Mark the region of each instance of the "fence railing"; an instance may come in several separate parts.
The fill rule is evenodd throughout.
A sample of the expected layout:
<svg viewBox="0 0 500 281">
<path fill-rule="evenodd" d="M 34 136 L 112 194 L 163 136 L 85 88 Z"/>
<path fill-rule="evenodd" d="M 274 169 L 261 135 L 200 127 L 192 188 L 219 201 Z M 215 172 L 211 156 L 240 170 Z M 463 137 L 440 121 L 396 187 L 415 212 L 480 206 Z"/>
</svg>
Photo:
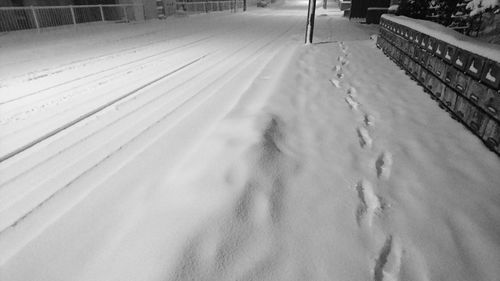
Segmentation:
<svg viewBox="0 0 500 281">
<path fill-rule="evenodd" d="M 205 13 L 219 11 L 228 11 L 226 10 L 235 11 L 239 9 L 243 9 L 243 0 L 228 0 L 226 1 L 210 1 L 188 2 L 175 2 L 168 4 L 165 8 L 165 12 L 168 14 L 173 14 L 179 11 L 182 11 L 188 13 Z"/>
<path fill-rule="evenodd" d="M 129 21 L 138 19 L 138 9 L 143 17 L 144 9 L 142 5 L 124 4 L 117 4 L 115 5 L 84 5 L 62 6 L 41 6 L 19 7 L 0 7 L 0 32 L 12 31 L 28 29 L 37 29 L 65 25 L 75 25 L 83 23 L 103 21 Z"/>
</svg>

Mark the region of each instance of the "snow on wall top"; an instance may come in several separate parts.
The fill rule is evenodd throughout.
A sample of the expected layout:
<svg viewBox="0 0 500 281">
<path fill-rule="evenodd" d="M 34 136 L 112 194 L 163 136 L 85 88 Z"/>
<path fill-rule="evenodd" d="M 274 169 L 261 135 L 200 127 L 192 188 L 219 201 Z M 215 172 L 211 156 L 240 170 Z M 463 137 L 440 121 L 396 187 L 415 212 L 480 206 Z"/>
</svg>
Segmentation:
<svg viewBox="0 0 500 281">
<path fill-rule="evenodd" d="M 397 3 L 396 5 L 392 5 L 387 9 L 390 11 L 397 11 L 399 7 L 399 6 Z"/>
<path fill-rule="evenodd" d="M 498 0 L 472 0 L 466 5 L 467 9 L 471 10 L 470 15 L 472 16 L 480 13 L 484 11 L 489 8 L 492 8 L 496 6 L 500 5 L 500 1 Z"/>
<path fill-rule="evenodd" d="M 436 23 L 424 20 L 419 20 L 410 18 L 403 16 L 397 16 L 390 14 L 385 14 L 381 16 L 385 19 L 408 27 L 419 32 L 429 35 L 448 44 L 453 45 L 459 48 L 495 61 L 500 63 L 500 45 L 493 44 L 482 42 L 470 37 L 466 36 L 451 29 Z"/>
</svg>

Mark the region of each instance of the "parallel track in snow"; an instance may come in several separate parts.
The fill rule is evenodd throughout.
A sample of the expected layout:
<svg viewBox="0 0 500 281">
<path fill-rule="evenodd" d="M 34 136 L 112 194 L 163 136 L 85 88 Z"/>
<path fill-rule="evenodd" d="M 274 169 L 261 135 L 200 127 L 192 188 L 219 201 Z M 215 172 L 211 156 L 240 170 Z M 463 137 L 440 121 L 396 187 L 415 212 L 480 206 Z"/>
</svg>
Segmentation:
<svg viewBox="0 0 500 281">
<path fill-rule="evenodd" d="M 94 82 L 103 78 L 107 78 L 110 76 L 115 76 L 119 74 L 124 73 L 130 70 L 144 65 L 151 62 L 146 60 L 152 59 L 156 60 L 161 59 L 166 55 L 172 55 L 173 51 L 199 43 L 212 38 L 217 35 L 213 35 L 209 36 L 196 40 L 159 52 L 136 59 L 107 68 L 96 71 L 89 74 L 64 81 L 50 86 L 45 88 L 3 101 L 0 101 L 0 106 L 31 97 L 32 96 L 36 95 L 59 88 L 59 87 L 74 83 L 88 78 L 97 77 L 96 79 L 87 82 Z M 124 70 L 117 71 L 117 67 L 118 69 L 122 69 Z"/>
<path fill-rule="evenodd" d="M 106 83 L 123 83 L 123 76 L 132 74 L 137 72 L 144 73 L 144 69 L 151 69 L 158 68 L 163 63 L 168 63 L 168 59 L 178 54 L 187 53 L 189 50 L 211 42 L 217 42 L 218 37 L 225 32 L 232 32 L 239 27 L 231 27 L 231 28 L 213 33 L 167 49 L 116 65 L 110 68 L 100 69 L 89 74 L 64 81 L 43 89 L 18 97 L 7 102 L 0 102 L 0 106 L 4 106 L 8 103 L 14 102 L 37 95 L 43 95 L 41 104 L 36 100 L 34 105 L 29 105 L 28 108 L 24 107 L 24 112 L 33 112 L 35 108 L 43 108 L 46 112 L 51 107 L 46 106 L 47 100 L 64 99 L 76 92 L 82 87 L 92 88 L 96 86 L 99 91 L 99 85 Z M 58 117 L 62 112 L 54 110 L 50 115 L 36 122 L 28 124 L 28 127 L 13 121 L 2 128 L 2 133 L 1 135 L 4 140 L 4 150 L 0 155 L 0 163 L 13 157 L 42 141 L 75 124 L 86 118 L 91 116 L 118 101 L 128 96 L 126 93 L 117 97 L 115 93 L 107 91 L 104 95 L 96 91 L 96 92 L 86 92 L 85 95 L 74 97 L 80 99 L 77 103 L 81 106 L 87 103 L 93 103 L 96 96 L 104 100 L 95 109 L 87 110 L 81 114 L 78 114 L 69 120 L 50 130 L 41 133 L 35 138 L 24 143 L 15 142 L 15 147 L 9 149 L 5 140 L 21 132 L 21 134 L 33 128 L 38 128 L 45 125 L 44 123 L 50 122 L 50 118 Z M 159 76 L 155 73 L 151 73 L 151 77 L 158 77 L 143 83 L 143 85 L 147 85 L 159 79 L 160 80 L 185 67 L 191 63 L 179 65 L 164 75 Z M 9 115 L 4 108 L 3 115 Z M 105 96 L 111 96 L 106 100 Z M 75 111 L 75 107 L 69 110 Z M 17 114 L 9 114 L 14 117 Z"/>
<path fill-rule="evenodd" d="M 91 129 L 83 136 L 76 137 L 65 144 L 59 152 L 47 156 L 30 168 L 2 183 L 0 187 L 0 198 L 9 198 L 9 201 L 0 201 L 0 235 L 23 220 L 63 190 L 104 161 L 155 126 L 159 126 L 173 114 L 181 109 L 191 111 L 196 109 L 197 105 L 190 109 L 185 107 L 192 103 L 203 103 L 215 93 L 207 93 L 207 89 L 216 85 L 227 82 L 231 75 L 248 62 L 257 59 L 267 47 L 277 42 L 288 33 L 297 23 L 284 31 L 280 31 L 264 38 L 252 38 L 248 41 L 242 42 L 238 48 L 233 48 L 229 54 L 216 57 L 215 54 L 204 55 L 197 60 L 185 64 L 181 69 L 149 84 L 119 100 L 100 109 L 99 113 L 120 102 L 125 102 L 125 106 L 130 106 L 130 110 L 100 127 L 94 122 L 90 122 L 95 128 Z M 64 163 L 69 166 L 76 165 L 81 162 L 88 162 L 75 175 L 68 175 L 67 179 L 62 180 L 55 178 L 47 178 L 46 171 L 51 171 L 57 167 L 57 162 L 64 157 L 75 154 L 77 150 L 96 143 L 104 147 L 108 144 L 101 141 L 109 141 L 109 148 L 95 148 L 86 155 L 71 159 L 74 164 Z M 143 92 L 173 75 L 180 75 L 179 71 L 196 65 L 202 58 L 207 59 L 213 57 L 209 63 L 200 67 L 190 74 L 184 73 L 185 79 L 168 90 L 140 103 L 133 99 L 146 98 Z M 58 134 L 68 131 L 66 135 L 60 138 L 72 139 L 71 128 L 79 122 L 75 123 L 31 145 L 33 147 Z M 211 82 L 207 85 L 186 86 L 192 79 L 203 74 Z M 42 178 L 29 181 L 28 173 L 38 173 Z M 26 186 L 25 191 L 16 190 L 15 186 Z M 128 134 L 129 127 L 134 127 L 135 132 Z M 181 93 L 185 91 L 194 93 L 186 96 Z M 81 119 L 86 119 L 96 114 L 97 112 Z M 16 212 L 8 212 L 13 206 Z M 126 135 L 128 139 L 124 140 L 121 135 Z M 59 173 L 54 177 L 63 177 Z M 114 136 L 110 133 L 117 130 Z M 175 122 L 167 126 L 175 126 Z M 90 193 L 92 188 L 84 192 Z M 130 126 L 132 119 L 135 123 Z M 116 115 L 116 110 L 111 112 Z M 212 74 L 209 70 L 215 70 Z M 90 162 L 87 158 L 93 158 Z"/>
<path fill-rule="evenodd" d="M 85 79 L 99 76 L 99 80 L 103 78 L 102 75 L 106 73 L 111 73 L 112 76 L 117 73 L 116 68 L 125 68 L 125 72 L 135 67 L 139 67 L 149 60 L 153 59 L 157 61 L 163 59 L 165 55 L 170 56 L 176 51 L 182 50 L 182 48 L 195 46 L 221 35 L 221 31 L 216 33 L 208 34 L 196 34 L 194 40 L 190 39 L 188 42 L 173 46 L 161 51 L 157 52 L 118 64 L 111 67 L 92 72 L 83 76 L 80 76 L 57 83 L 45 88 L 36 90 L 19 96 L 4 100 L 0 100 L 0 106 L 27 98 L 66 85 Z M 166 38 L 135 47 L 129 48 L 108 54 L 68 64 L 50 71 L 52 75 L 56 75 L 65 71 L 83 68 L 87 65 L 116 58 L 128 56 L 134 53 L 147 51 L 148 48 L 156 47 L 160 44 L 176 40 L 184 39 L 189 37 L 193 37 L 192 33 L 191 35 L 170 38 Z M 51 75 L 44 72 L 45 71 L 39 71 L 44 74 L 35 74 L 45 78 Z M 226 32 L 232 32 L 239 27 L 235 27 L 223 31 Z"/>
<path fill-rule="evenodd" d="M 178 68 L 147 83 L 108 102 L 99 106 L 93 110 L 90 111 L 70 121 L 55 129 L 39 137 L 32 140 L 28 143 L 7 154 L 0 157 L 0 163 L 5 161 L 23 152 L 32 147 L 65 130 L 77 124 L 114 105 L 130 96 L 151 85 L 174 74 L 199 61 L 208 55 L 207 54 L 185 64 Z"/>
<path fill-rule="evenodd" d="M 39 69 L 26 74 L 22 74 L 11 77 L 7 77 L 3 79 L 0 79 L 0 90 L 8 85 L 9 81 L 28 82 L 60 73 L 89 64 L 122 56 L 126 56 L 136 52 L 142 52 L 153 46 L 171 41 L 183 40 L 194 35 L 192 34 L 187 35 L 185 34 L 171 36 L 169 33 L 167 37 L 162 37 L 159 39 L 150 40 L 145 43 L 141 43 L 137 45 L 119 49 L 106 53 L 69 62 L 56 67 L 45 69 Z M 142 33 L 138 35 L 119 38 L 119 41 L 126 41 L 140 37 L 156 35 L 160 35 L 163 30 L 159 29 L 154 31 L 146 33 Z M 12 63 L 7 63 L 2 66 L 6 67 L 12 66 L 11 65 L 30 61 L 17 60 Z M 230 15 L 225 15 L 221 17 L 215 18 L 215 20 L 220 20 Z M 203 34 L 204 31 L 198 31 L 195 35 Z"/>
</svg>

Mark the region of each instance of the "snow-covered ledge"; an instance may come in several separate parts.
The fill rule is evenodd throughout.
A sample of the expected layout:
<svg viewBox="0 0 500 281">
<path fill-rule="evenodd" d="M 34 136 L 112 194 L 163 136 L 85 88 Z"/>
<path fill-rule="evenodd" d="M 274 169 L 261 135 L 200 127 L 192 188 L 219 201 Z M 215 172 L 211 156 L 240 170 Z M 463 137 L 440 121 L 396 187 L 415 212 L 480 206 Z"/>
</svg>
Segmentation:
<svg viewBox="0 0 500 281">
<path fill-rule="evenodd" d="M 429 92 L 434 99 L 438 100 L 442 107 L 451 113 L 453 117 L 461 122 L 485 142 L 488 147 L 500 155 L 500 46 L 478 41 L 435 23 L 400 16 L 384 15 L 381 18 L 381 35 L 377 41 L 377 45 L 398 64 L 403 68 Z"/>
<path fill-rule="evenodd" d="M 419 32 L 438 39 L 448 44 L 453 45 L 459 48 L 495 61 L 500 63 L 500 45 L 491 44 L 479 41 L 473 38 L 464 35 L 442 25 L 430 21 L 414 19 L 403 16 L 398 16 L 390 14 L 385 14 L 381 16 L 386 20 L 405 26 Z"/>
</svg>

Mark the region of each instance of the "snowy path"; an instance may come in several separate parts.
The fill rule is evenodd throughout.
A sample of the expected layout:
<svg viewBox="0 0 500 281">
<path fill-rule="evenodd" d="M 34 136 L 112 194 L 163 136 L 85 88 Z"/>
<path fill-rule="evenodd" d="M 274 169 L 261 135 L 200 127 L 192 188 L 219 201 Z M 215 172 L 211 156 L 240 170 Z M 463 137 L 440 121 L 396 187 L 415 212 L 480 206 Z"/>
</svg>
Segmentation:
<svg viewBox="0 0 500 281">
<path fill-rule="evenodd" d="M 166 155 L 172 154 L 178 156 L 160 164 L 173 165 L 209 130 L 214 122 L 222 117 L 238 100 L 260 69 L 285 46 L 291 35 L 300 32 L 297 17 L 285 20 L 268 16 L 258 21 L 241 20 L 221 23 L 209 34 L 200 32 L 197 38 L 186 38 L 177 45 L 153 54 L 144 49 L 135 56 L 127 56 L 125 61 L 118 53 L 116 63 L 113 58 L 86 61 L 84 65 L 78 64 L 63 72 L 56 71 L 46 78 L 39 78 L 37 82 L 49 86 L 34 92 L 24 93 L 4 87 L 17 95 L 6 99 L 1 103 L 4 120 L 2 134 L 2 150 L 0 202 L 0 227 L 3 235 L 0 244 L 8 248 L 2 251 L 4 260 L 39 234 L 87 196 L 111 174 L 156 143 L 172 137 L 175 127 L 184 126 L 189 132 L 194 129 L 183 124 L 186 117 L 200 119 L 196 131 L 185 137 L 187 145 L 192 138 L 194 143 L 188 145 L 174 146 L 176 151 L 165 151 Z M 95 173 L 96 168 L 110 162 L 121 163 L 111 170 L 106 169 L 102 179 L 93 175 L 93 182 L 84 188 L 76 188 L 79 182 L 89 174 Z M 199 108 L 209 104 L 217 110 L 207 112 Z M 9 231 L 15 232 L 15 242 L 9 241 Z M 21 220 L 31 220 L 36 222 L 17 225 Z M 153 52 L 164 46 L 150 45 Z M 28 113 L 28 117 L 16 119 L 19 115 Z M 46 106 L 53 106 L 45 110 L 40 110 Z M 29 228 L 23 231 L 23 225 Z M 239 34 L 236 41 L 234 34 Z"/>
<path fill-rule="evenodd" d="M 20 152 L 0 162 L 0 279 L 11 280 L 461 280 L 495 280 L 500 274 L 496 261 L 500 260 L 500 176 L 500 160 L 468 131 L 449 117 L 412 81 L 377 49 L 369 36 L 377 32 L 377 27 L 358 24 L 342 18 L 339 12 L 318 10 L 316 45 L 303 46 L 304 6 L 285 6 L 256 10 L 245 14 L 199 16 L 183 28 L 190 18 L 172 21 L 178 40 L 158 40 L 157 34 L 169 34 L 163 23 L 131 27 L 130 32 L 116 30 L 114 40 L 101 45 L 95 55 L 62 55 L 60 63 L 43 62 L 46 73 L 54 73 L 32 82 L 57 86 L 41 93 L 19 85 L 22 75 L 3 79 L 0 91 L 19 86 L 21 99 L 10 95 L 0 107 L 2 114 L 2 141 L 13 140 L 9 149 L 2 147 L 3 156 L 16 149 Z M 83 84 L 93 88 L 84 94 L 61 99 L 50 111 L 37 110 L 16 121 L 13 117 L 65 95 L 65 90 Z M 33 141 L 56 129 L 55 134 L 25 150 L 14 140 Z M 127 42 L 117 57 L 100 58 L 116 46 L 116 42 Z"/>
</svg>

